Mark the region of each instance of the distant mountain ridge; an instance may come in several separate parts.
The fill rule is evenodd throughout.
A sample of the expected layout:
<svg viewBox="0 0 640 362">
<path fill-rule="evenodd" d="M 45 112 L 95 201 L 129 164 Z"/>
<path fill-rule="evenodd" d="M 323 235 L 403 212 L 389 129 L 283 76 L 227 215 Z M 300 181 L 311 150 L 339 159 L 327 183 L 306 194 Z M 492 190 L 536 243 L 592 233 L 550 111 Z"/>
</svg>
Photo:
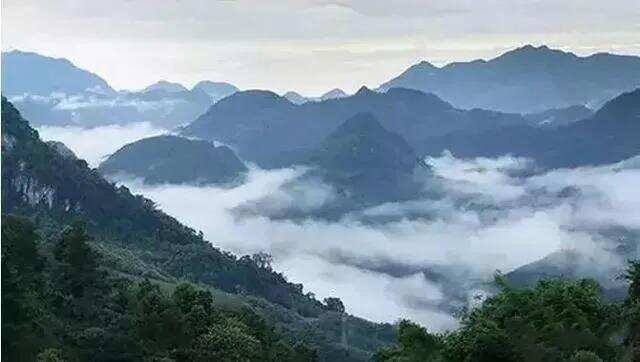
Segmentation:
<svg viewBox="0 0 640 362">
<path fill-rule="evenodd" d="M 538 47 L 527 45 L 507 52 L 493 59 L 451 63 L 442 67 L 437 67 L 425 61 L 412 66 L 396 77 L 382 84 L 379 89 L 383 92 L 395 87 L 411 88 L 433 93 L 456 106 L 464 109 L 479 108 L 518 113 L 540 112 L 552 108 L 562 108 L 574 105 L 584 105 L 596 108 L 620 93 L 640 87 L 640 57 L 598 53 L 583 58 L 571 53 L 542 46 Z"/>
<path fill-rule="evenodd" d="M 194 91 L 198 90 L 202 91 L 207 94 L 216 102 L 240 90 L 237 87 L 229 83 L 223 82 L 214 82 L 206 80 L 205 81 L 201 81 L 195 84 L 191 90 Z"/>
<path fill-rule="evenodd" d="M 493 157 L 509 154 L 516 156 L 532 158 L 542 166 L 549 168 L 572 167 L 615 163 L 640 154 L 640 88 L 630 92 L 622 94 L 608 102 L 599 110 L 589 118 L 556 128 L 542 128 L 527 126 L 506 127 L 490 131 L 474 132 L 465 130 L 454 132 L 444 136 L 426 138 L 422 143 L 421 151 L 436 156 L 446 148 L 459 157 Z"/>
<path fill-rule="evenodd" d="M 341 89 L 335 88 L 325 93 L 318 97 L 306 97 L 294 91 L 290 91 L 283 94 L 283 97 L 287 99 L 291 102 L 295 104 L 302 104 L 308 102 L 317 102 L 332 99 L 343 98 L 349 95 Z"/>
<path fill-rule="evenodd" d="M 168 92 L 184 92 L 189 90 L 186 87 L 179 83 L 171 82 L 165 80 L 161 80 L 148 86 L 143 89 L 142 92 L 147 92 L 156 90 L 160 90 Z"/>
<path fill-rule="evenodd" d="M 93 126 L 107 124 L 137 122 L 146 121 L 163 128 L 172 128 L 190 122 L 204 112 L 212 104 L 238 90 L 235 86 L 227 83 L 206 81 L 199 82 L 191 90 L 178 83 L 174 83 L 163 80 L 153 84 L 140 91 L 115 91 L 105 80 L 90 72 L 77 67 L 68 60 L 63 58 L 57 59 L 34 53 L 15 50 L 2 53 L 2 92 L 35 125 L 60 125 Z"/>
<path fill-rule="evenodd" d="M 581 105 L 576 105 L 563 108 L 556 108 L 536 113 L 525 114 L 524 116 L 533 126 L 546 127 L 555 127 L 562 126 L 591 117 L 595 113 L 591 109 Z"/>
<path fill-rule="evenodd" d="M 180 131 L 184 135 L 219 141 L 234 146 L 240 157 L 264 167 L 280 167 L 301 161 L 295 156 L 319 146 L 321 141 L 346 120 L 359 113 L 371 113 L 385 129 L 400 135 L 414 148 L 428 135 L 444 135 L 453 131 L 469 129 L 478 131 L 511 125 L 519 125 L 528 123 L 521 115 L 479 110 L 468 111 L 457 109 L 434 95 L 415 90 L 396 88 L 384 93 L 377 93 L 363 86 L 357 93 L 347 97 L 297 105 L 272 92 L 255 90 L 239 92 L 216 103 L 204 114 Z"/>
<path fill-rule="evenodd" d="M 25 52 L 17 50 L 2 53 L 2 93 L 9 98 L 26 94 L 41 96 L 48 96 L 53 93 L 59 93 L 72 94 L 86 92 L 109 95 L 115 93 L 114 89 L 102 78 L 95 74 L 77 67 L 67 59 L 47 57 L 31 52 Z"/>
</svg>

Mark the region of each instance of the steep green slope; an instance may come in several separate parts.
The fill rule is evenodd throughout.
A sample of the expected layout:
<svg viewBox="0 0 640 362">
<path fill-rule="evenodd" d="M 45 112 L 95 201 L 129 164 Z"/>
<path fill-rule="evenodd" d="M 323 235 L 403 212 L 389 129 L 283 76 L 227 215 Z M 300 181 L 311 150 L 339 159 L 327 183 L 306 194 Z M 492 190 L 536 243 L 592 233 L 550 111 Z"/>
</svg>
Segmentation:
<svg viewBox="0 0 640 362">
<path fill-rule="evenodd" d="M 184 280 L 217 289 L 227 293 L 240 294 L 240 300 L 256 309 L 277 326 L 288 338 L 306 340 L 318 347 L 321 359 L 340 360 L 364 360 L 374 350 L 390 341 L 391 326 L 380 326 L 348 316 L 344 321 L 309 294 L 304 294 L 302 285 L 287 282 L 284 276 L 272 270 L 258 258 L 246 256 L 239 258 L 215 248 L 198 233 L 157 209 L 151 200 L 131 194 L 126 187 L 117 187 L 102 178 L 98 172 L 87 167 L 86 161 L 66 158 L 40 140 L 36 131 L 31 128 L 12 105 L 3 98 L 2 103 L 2 212 L 28 216 L 46 234 L 58 232 L 64 225 L 79 217 L 86 220 L 88 230 L 95 238 L 94 247 L 103 254 L 102 264 L 112 272 L 130 278 L 150 278 L 168 283 Z M 323 321 L 335 320 L 340 329 L 344 328 L 354 332 L 345 345 Z"/>
<path fill-rule="evenodd" d="M 90 244 L 90 239 L 81 223 L 76 223 L 53 236 L 42 238 L 32 222 L 27 219 L 13 216 L 2 216 L 2 307 L 2 361 L 129 361 L 152 360 L 193 361 L 237 360 L 250 361 L 317 361 L 317 352 L 302 342 L 291 343 L 247 305 L 238 305 L 234 308 L 227 308 L 218 302 L 219 297 L 208 290 L 186 283 L 155 283 L 147 279 L 138 281 L 123 277 L 104 267 L 100 256 Z"/>
</svg>

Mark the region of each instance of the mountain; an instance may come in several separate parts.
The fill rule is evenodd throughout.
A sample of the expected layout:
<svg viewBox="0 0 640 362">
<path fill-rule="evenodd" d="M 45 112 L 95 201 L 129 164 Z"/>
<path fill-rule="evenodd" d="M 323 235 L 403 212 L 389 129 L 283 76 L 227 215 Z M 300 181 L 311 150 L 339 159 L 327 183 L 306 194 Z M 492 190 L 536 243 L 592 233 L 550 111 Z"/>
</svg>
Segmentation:
<svg viewBox="0 0 640 362">
<path fill-rule="evenodd" d="M 189 90 L 181 84 L 167 81 L 165 80 L 161 80 L 148 86 L 142 90 L 143 93 L 153 91 L 160 90 L 168 92 L 184 92 Z"/>
<path fill-rule="evenodd" d="M 442 67 L 436 67 L 427 62 L 422 62 L 412 66 L 398 76 L 380 86 L 380 91 L 387 91 L 395 87 L 411 88 L 433 93 L 460 108 L 481 108 L 507 112 L 528 113 L 539 112 L 553 108 L 562 108 L 578 104 L 597 107 L 616 95 L 640 86 L 640 57 L 600 53 L 585 57 L 579 57 L 572 53 L 551 49 L 545 46 L 536 47 L 527 45 L 502 54 L 491 60 L 476 60 L 469 62 L 452 63 Z"/>
<path fill-rule="evenodd" d="M 104 79 L 86 70 L 80 69 L 68 60 L 63 58 L 54 58 L 41 55 L 36 53 L 14 50 L 9 52 L 2 52 L 2 93 L 8 97 L 20 96 L 27 94 L 46 97 L 54 93 L 74 94 L 88 92 L 99 94 L 111 94 L 116 93 Z"/>
<path fill-rule="evenodd" d="M 283 275 L 272 270 L 264 258 L 245 256 L 240 258 L 216 248 L 199 233 L 183 225 L 157 208 L 153 201 L 134 195 L 125 186 L 117 186 L 107 181 L 95 170 L 88 168 L 86 161 L 67 158 L 40 140 L 37 133 L 4 96 L 2 102 L 2 214 L 22 215 L 32 220 L 44 235 L 56 235 L 73 229 L 65 226 L 79 218 L 85 220 L 87 231 L 95 238 L 91 248 L 100 254 L 100 269 L 110 274 L 99 279 L 118 278 L 130 283 L 148 280 L 170 290 L 175 289 L 179 282 L 188 282 L 215 293 L 216 308 L 221 310 L 248 308 L 261 316 L 265 321 L 255 320 L 250 323 L 267 323 L 290 341 L 307 343 L 316 348 L 321 361 L 368 361 L 373 351 L 392 342 L 395 333 L 390 325 L 374 324 L 333 310 L 318 301 L 310 294 L 303 294 L 303 285 L 287 282 Z M 94 328 L 86 329 L 90 324 L 84 324 L 80 338 L 99 339 L 107 332 Z M 66 299 L 56 299 L 64 306 L 69 306 L 69 313 L 75 313 L 78 304 L 68 304 Z M 110 317 L 121 308 L 123 300 L 111 308 Z M 155 316 L 161 319 L 175 315 L 158 312 Z M 121 329 L 134 328 L 131 324 L 122 324 Z M 5 224 L 3 219 L 3 246 L 5 242 Z M 126 296 L 136 300 L 140 294 Z M 341 331 L 350 331 L 346 336 Z"/>
<path fill-rule="evenodd" d="M 384 93 L 377 93 L 363 86 L 357 93 L 348 97 L 317 102 L 309 102 L 297 105 L 271 92 L 254 90 L 235 93 L 212 106 L 208 111 L 180 131 L 183 135 L 218 141 L 232 146 L 243 160 L 254 162 L 263 167 L 276 167 L 289 165 L 300 161 L 299 155 L 318 147 L 322 141 L 345 120 L 359 113 L 371 113 L 385 129 L 400 135 L 415 149 L 427 136 L 444 135 L 457 130 L 482 130 L 528 123 L 521 115 L 481 110 L 459 110 L 434 95 L 414 90 L 396 88 Z"/>
<path fill-rule="evenodd" d="M 414 169 L 417 165 L 417 156 L 409 144 L 400 136 L 383 128 L 376 118 L 371 113 L 360 113 L 348 119 L 324 139 L 318 148 L 311 152 L 307 163 L 321 170 L 320 175 L 326 181 L 335 186 L 340 193 L 358 204 L 363 202 L 367 203 L 403 199 L 414 195 L 417 190 L 411 180 Z"/>
<path fill-rule="evenodd" d="M 240 90 L 235 86 L 231 84 L 224 82 L 214 82 L 206 80 L 197 83 L 192 89 L 192 91 L 200 90 L 204 92 L 210 96 L 214 102 L 216 102 Z"/>
<path fill-rule="evenodd" d="M 563 108 L 550 109 L 542 112 L 525 114 L 524 116 L 533 126 L 548 127 L 555 127 L 562 126 L 591 117 L 594 112 L 590 109 L 581 105 L 576 105 Z"/>
<path fill-rule="evenodd" d="M 2 93 L 35 125 L 53 125 L 60 126 L 71 125 L 88 127 L 107 124 L 120 124 L 132 122 L 149 122 L 158 127 L 170 129 L 188 123 L 203 113 L 216 101 L 234 92 L 236 88 L 226 83 L 200 82 L 191 91 L 177 83 L 162 81 L 153 84 L 141 91 L 114 91 L 103 79 L 92 73 L 78 68 L 66 59 L 56 59 L 33 53 L 13 51 L 2 54 Z"/>
<path fill-rule="evenodd" d="M 282 97 L 286 98 L 288 100 L 292 103 L 297 104 L 302 104 L 307 102 L 311 100 L 310 99 L 305 97 L 294 91 L 290 91 L 285 93 Z"/>
<path fill-rule="evenodd" d="M 125 174 L 143 178 L 145 183 L 152 184 L 168 183 L 175 184 L 186 183 L 209 184 L 224 184 L 239 180 L 247 170 L 246 166 L 238 159 L 231 149 L 225 146 L 216 147 L 207 141 L 192 140 L 176 136 L 167 135 L 142 139 L 124 146 L 113 154 L 99 166 L 99 171 L 105 175 Z"/>
<path fill-rule="evenodd" d="M 318 97 L 305 97 L 294 91 L 287 92 L 282 96 L 292 103 L 297 104 L 302 104 L 308 102 L 318 102 L 327 100 L 332 99 L 343 98 L 349 95 L 342 90 L 337 88 L 329 91 L 325 93 Z"/>
<path fill-rule="evenodd" d="M 322 101 L 332 99 L 343 98 L 348 96 L 349 95 L 342 90 L 338 88 L 329 91 L 320 96 L 318 100 Z"/>
<path fill-rule="evenodd" d="M 492 157 L 509 154 L 518 156 L 534 158 L 539 165 L 550 168 L 571 167 L 606 164 L 618 162 L 640 154 L 640 143 L 638 139 L 640 132 L 640 88 L 630 92 L 622 94 L 608 102 L 590 118 L 554 128 L 543 128 L 527 126 L 506 127 L 490 131 L 480 132 L 462 131 L 454 132 L 444 136 L 425 139 L 420 150 L 432 155 L 438 155 L 446 148 L 459 157 Z"/>
</svg>

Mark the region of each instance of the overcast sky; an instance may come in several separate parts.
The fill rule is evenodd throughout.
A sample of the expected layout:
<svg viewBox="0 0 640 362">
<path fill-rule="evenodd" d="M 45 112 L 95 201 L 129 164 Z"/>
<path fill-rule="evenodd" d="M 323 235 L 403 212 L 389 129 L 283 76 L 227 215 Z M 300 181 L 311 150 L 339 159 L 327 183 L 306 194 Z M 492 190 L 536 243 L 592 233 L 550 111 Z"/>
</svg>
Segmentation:
<svg viewBox="0 0 640 362">
<path fill-rule="evenodd" d="M 640 55 L 640 0 L 392 0 L 117 0 L 101 1 L 69 0 L 2 0 L 2 50 L 21 49 L 69 59 L 79 66 L 101 75 L 115 88 L 137 89 L 160 79 L 180 82 L 189 86 L 202 79 L 231 82 L 242 88 L 260 88 L 278 91 L 296 90 L 306 95 L 316 95 L 337 86 L 351 92 L 363 84 L 375 87 L 419 60 L 427 60 L 435 64 L 492 57 L 504 51 L 524 44 L 547 45 L 584 55 L 602 51 Z"/>
</svg>

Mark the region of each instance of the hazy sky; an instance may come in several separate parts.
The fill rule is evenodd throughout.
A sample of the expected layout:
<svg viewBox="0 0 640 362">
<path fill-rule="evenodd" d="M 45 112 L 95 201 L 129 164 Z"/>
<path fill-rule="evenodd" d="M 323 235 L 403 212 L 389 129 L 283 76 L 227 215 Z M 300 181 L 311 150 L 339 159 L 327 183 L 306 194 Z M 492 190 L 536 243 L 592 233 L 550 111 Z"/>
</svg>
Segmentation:
<svg viewBox="0 0 640 362">
<path fill-rule="evenodd" d="M 543 44 L 583 54 L 605 51 L 627 54 L 640 54 L 640 1 L 636 0 L 392 0 L 112 0 L 106 1 L 64 0 L 3 0 L 2 5 L 2 49 L 29 50 L 56 57 L 66 57 L 78 65 L 102 76 L 116 88 L 140 88 L 159 79 L 181 82 L 188 86 L 202 79 L 231 82 L 242 88 L 266 88 L 281 92 L 293 89 L 307 95 L 316 95 L 336 86 L 352 92 L 363 84 L 375 86 L 397 74 L 410 65 L 424 59 L 436 64 L 490 57 L 526 43 Z"/>
</svg>

